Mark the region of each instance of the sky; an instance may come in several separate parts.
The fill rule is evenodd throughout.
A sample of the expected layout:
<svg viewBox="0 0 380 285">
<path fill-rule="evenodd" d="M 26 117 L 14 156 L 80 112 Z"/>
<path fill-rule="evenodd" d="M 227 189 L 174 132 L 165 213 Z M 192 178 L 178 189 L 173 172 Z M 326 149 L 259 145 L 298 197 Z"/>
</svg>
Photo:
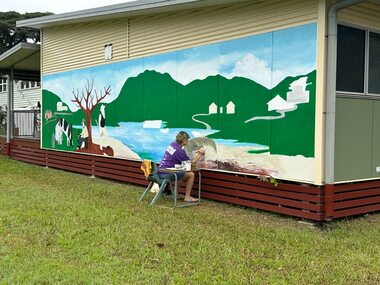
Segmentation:
<svg viewBox="0 0 380 285">
<path fill-rule="evenodd" d="M 15 11 L 20 13 L 33 12 L 51 12 L 55 14 L 70 12 L 86 9 L 94 8 L 104 6 L 126 2 L 130 2 L 133 0 L 12 0 L 0 0 L 0 12 Z"/>
<path fill-rule="evenodd" d="M 154 70 L 161 73 L 168 73 L 173 79 L 182 84 L 186 85 L 195 80 L 202 80 L 209 76 L 213 76 L 219 74 L 229 79 L 236 77 L 242 77 L 250 79 L 270 89 L 274 87 L 288 76 L 304 75 L 316 69 L 316 23 L 253 36 L 207 45 L 141 58 L 129 60 L 49 75 L 43 77 L 44 88 L 57 94 L 74 112 L 77 108 L 71 101 L 72 89 L 81 91 L 87 80 L 94 80 L 94 89 L 101 90 L 105 87 L 111 85 L 112 93 L 104 102 L 109 102 L 115 99 L 118 95 L 125 81 L 130 77 L 134 77 L 147 70 Z"/>
</svg>

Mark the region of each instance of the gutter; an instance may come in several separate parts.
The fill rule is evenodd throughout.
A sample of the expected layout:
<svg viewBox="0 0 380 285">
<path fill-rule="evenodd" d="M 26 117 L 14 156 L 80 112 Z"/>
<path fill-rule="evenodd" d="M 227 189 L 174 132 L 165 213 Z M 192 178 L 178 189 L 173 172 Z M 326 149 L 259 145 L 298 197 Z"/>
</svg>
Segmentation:
<svg viewBox="0 0 380 285">
<path fill-rule="evenodd" d="M 334 184 L 335 180 L 334 174 L 335 152 L 335 126 L 336 104 L 336 80 L 337 58 L 337 12 L 340 10 L 359 3 L 365 2 L 365 0 L 340 0 L 330 8 L 328 15 L 328 40 L 327 75 L 326 98 L 326 109 L 325 113 L 326 117 L 325 124 L 326 124 L 325 137 L 325 184 Z"/>
<path fill-rule="evenodd" d="M 134 1 L 83 10 L 78 11 L 40 17 L 18 21 L 16 23 L 16 27 L 28 27 L 38 29 L 62 24 L 83 22 L 93 20 L 99 20 L 110 19 L 120 17 L 127 17 L 139 15 L 144 15 L 165 12 L 174 11 L 191 8 L 195 8 L 226 4 L 231 4 L 232 0 L 137 0 L 139 1 Z M 234 2 L 243 2 L 249 0 L 234 0 Z"/>
</svg>

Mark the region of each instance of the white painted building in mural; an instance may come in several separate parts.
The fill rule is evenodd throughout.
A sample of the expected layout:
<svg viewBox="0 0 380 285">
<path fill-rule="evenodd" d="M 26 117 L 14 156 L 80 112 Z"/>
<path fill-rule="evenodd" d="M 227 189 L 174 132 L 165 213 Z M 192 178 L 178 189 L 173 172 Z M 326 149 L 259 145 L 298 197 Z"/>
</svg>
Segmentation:
<svg viewBox="0 0 380 285">
<path fill-rule="evenodd" d="M 58 102 L 57 105 L 57 111 L 60 112 L 64 111 L 68 111 L 68 107 L 63 105 L 63 102 Z"/>
<path fill-rule="evenodd" d="M 217 110 L 218 106 L 213 102 L 214 103 L 210 104 L 209 109 L 209 114 L 217 114 Z"/>
<path fill-rule="evenodd" d="M 231 100 L 225 107 L 225 108 L 222 106 L 219 107 L 219 113 L 222 114 L 225 112 L 227 113 L 225 114 L 235 114 L 235 105 Z M 214 102 L 209 105 L 209 114 L 217 114 L 218 112 L 218 104 L 217 106 Z"/>
<path fill-rule="evenodd" d="M 228 114 L 235 114 L 235 105 L 231 100 L 227 105 L 226 107 L 227 113 Z"/>
<path fill-rule="evenodd" d="M 296 106 L 293 104 L 288 102 L 278 95 L 275 97 L 267 103 L 268 107 L 268 111 L 281 111 L 290 110 L 294 108 Z"/>
<path fill-rule="evenodd" d="M 290 84 L 290 89 L 291 91 L 287 93 L 287 102 L 290 103 L 298 104 L 305 103 L 309 103 L 309 99 L 310 95 L 308 90 L 306 90 L 307 85 L 307 77 L 303 77 L 299 79 Z"/>
</svg>

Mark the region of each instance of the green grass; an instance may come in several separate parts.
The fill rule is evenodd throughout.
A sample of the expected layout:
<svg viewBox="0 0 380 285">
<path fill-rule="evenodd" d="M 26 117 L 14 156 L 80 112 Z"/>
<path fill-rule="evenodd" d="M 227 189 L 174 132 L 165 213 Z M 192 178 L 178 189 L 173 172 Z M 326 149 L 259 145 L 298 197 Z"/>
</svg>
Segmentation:
<svg viewBox="0 0 380 285">
<path fill-rule="evenodd" d="M 0 157 L 0 284 L 346 284 L 380 284 L 380 214 L 333 222 L 331 231 L 325 231 L 299 223 L 297 219 L 206 201 L 199 206 L 172 210 L 157 206 L 149 207 L 147 201 L 141 203 L 137 200 L 143 189 L 138 187 L 30 165 Z M 170 204 L 170 199 L 158 201 L 158 205 Z"/>
</svg>

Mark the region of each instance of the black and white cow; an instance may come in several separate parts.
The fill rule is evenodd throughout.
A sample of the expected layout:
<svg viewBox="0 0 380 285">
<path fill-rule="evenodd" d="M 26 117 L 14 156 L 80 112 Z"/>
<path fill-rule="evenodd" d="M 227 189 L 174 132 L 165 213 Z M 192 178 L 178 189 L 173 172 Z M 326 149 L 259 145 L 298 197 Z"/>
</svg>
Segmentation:
<svg viewBox="0 0 380 285">
<path fill-rule="evenodd" d="M 72 133 L 72 124 L 67 122 L 65 119 L 61 118 L 59 118 L 55 127 L 55 138 L 56 142 L 60 145 L 62 145 L 63 135 L 64 133 L 66 136 L 67 142 L 67 146 L 73 146 Z"/>
<path fill-rule="evenodd" d="M 101 105 L 100 107 L 100 111 L 98 120 L 99 136 L 102 137 L 107 137 L 108 135 L 106 129 L 105 112 L 105 105 Z"/>
</svg>

